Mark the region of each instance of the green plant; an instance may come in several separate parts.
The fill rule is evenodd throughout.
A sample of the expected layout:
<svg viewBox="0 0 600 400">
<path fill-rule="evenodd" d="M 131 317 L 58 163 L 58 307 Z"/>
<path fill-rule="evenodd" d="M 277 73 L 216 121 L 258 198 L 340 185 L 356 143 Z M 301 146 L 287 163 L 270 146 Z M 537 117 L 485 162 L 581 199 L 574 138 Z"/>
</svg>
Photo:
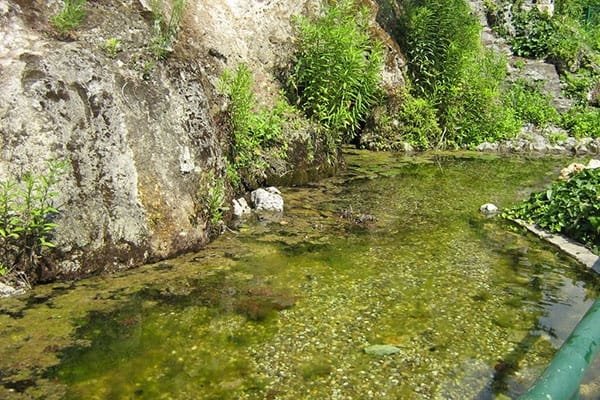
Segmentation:
<svg viewBox="0 0 600 400">
<path fill-rule="evenodd" d="M 53 190 L 64 173 L 66 166 L 65 162 L 50 162 L 48 166 L 48 170 L 42 174 L 26 173 L 17 180 L 6 180 L 0 182 L 0 263 L 6 271 L 11 271 L 16 268 L 28 274 L 33 273 L 32 269 L 38 265 L 38 261 L 44 250 L 55 246 L 50 239 L 57 225 L 53 221 L 59 210 L 55 204 L 55 198 L 59 194 Z"/>
<path fill-rule="evenodd" d="M 65 34 L 73 30 L 79 26 L 86 16 L 85 7 L 87 0 L 64 0 L 64 5 L 60 12 L 50 18 L 50 22 L 55 29 L 61 34 Z"/>
<path fill-rule="evenodd" d="M 224 207 L 225 197 L 225 184 L 223 178 L 213 179 L 214 184 L 209 188 L 207 196 L 207 203 L 208 213 L 210 221 L 213 225 L 217 225 L 222 221 L 223 217 L 223 211 L 227 208 Z"/>
<path fill-rule="evenodd" d="M 550 43 L 554 33 L 555 27 L 550 16 L 539 11 L 536 6 L 526 12 L 521 10 L 514 13 L 513 22 L 515 29 L 515 34 L 511 41 L 512 49 L 515 55 L 531 58 L 545 58 L 548 54 L 550 50 Z"/>
<path fill-rule="evenodd" d="M 519 119 L 523 123 L 532 123 L 538 126 L 545 126 L 550 123 L 558 123 L 560 120 L 560 116 L 557 110 L 552 106 L 550 96 L 543 94 L 539 84 L 534 84 L 521 79 L 510 85 L 505 94 L 505 105 L 512 108 Z"/>
<path fill-rule="evenodd" d="M 112 37 L 107 39 L 106 40 L 103 47 L 108 56 L 112 58 L 116 57 L 117 53 L 122 50 L 121 49 L 121 41 L 116 38 Z"/>
<path fill-rule="evenodd" d="M 167 20 L 163 13 L 164 7 L 163 0 L 151 0 L 151 5 L 153 20 L 153 35 L 150 44 L 150 48 L 155 58 L 160 60 L 167 58 L 169 54 L 173 52 L 173 45 L 178 35 L 186 4 L 186 0 L 172 0 L 170 16 Z"/>
<path fill-rule="evenodd" d="M 485 140 L 494 140 L 515 135 L 519 130 L 512 110 L 504 108 L 501 99 L 501 86 L 506 74 L 506 59 L 482 48 L 480 41 L 480 28 L 479 21 L 475 19 L 468 5 L 462 0 L 414 0 L 404 2 L 404 14 L 400 20 L 401 34 L 399 38 L 408 55 L 408 71 L 413 85 L 412 90 L 413 95 L 426 98 L 431 105 L 437 109 L 437 118 L 442 134 L 433 142 L 439 147 L 466 147 L 476 145 Z"/>
<path fill-rule="evenodd" d="M 551 232 L 562 233 L 591 247 L 598 251 L 600 247 L 600 169 L 586 169 L 566 181 L 558 181 L 546 190 L 532 194 L 529 199 L 505 212 L 503 216 L 513 219 L 521 219 L 531 223 L 535 223 L 540 227 Z"/>
<path fill-rule="evenodd" d="M 567 96 L 575 100 L 582 105 L 588 102 L 587 96 L 590 91 L 599 80 L 599 76 L 591 71 L 587 70 L 582 70 L 577 73 L 565 72 L 561 77 L 561 81 L 563 85 L 563 89 Z"/>
<path fill-rule="evenodd" d="M 521 59 L 517 59 L 514 63 L 514 67 L 518 69 L 519 70 L 523 70 L 525 67 L 526 66 L 525 61 L 524 61 Z"/>
<path fill-rule="evenodd" d="M 592 107 L 582 106 L 573 108 L 563 115 L 562 120 L 562 126 L 574 136 L 578 138 L 585 137 L 591 137 L 596 138 L 600 137 L 600 109 Z"/>
<path fill-rule="evenodd" d="M 436 117 L 436 110 L 432 106 L 427 99 L 407 96 L 404 100 L 397 115 L 398 127 L 398 131 L 402 139 L 414 146 L 421 149 L 427 149 L 432 145 L 436 146 L 442 132 L 438 124 Z"/>
<path fill-rule="evenodd" d="M 232 162 L 228 164 L 227 175 L 233 185 L 241 181 L 240 171 L 247 178 L 258 173 L 266 167 L 265 154 L 266 150 L 280 149 L 275 155 L 282 159 L 285 155 L 286 145 L 283 139 L 283 128 L 296 118 L 294 107 L 293 109 L 281 94 L 272 109 L 262 108 L 257 105 L 253 89 L 253 80 L 251 72 L 245 64 L 240 64 L 234 71 L 224 71 L 219 82 L 219 91 L 228 96 L 230 101 L 228 110 L 233 130 L 232 145 Z"/>
<path fill-rule="evenodd" d="M 298 18 L 297 23 L 299 34 L 294 66 L 288 82 L 291 94 L 306 115 L 316 120 L 332 131 L 338 133 L 342 141 L 350 141 L 373 107 L 381 97 L 381 71 L 383 67 L 383 46 L 369 35 L 369 11 L 363 7 L 358 7 L 354 0 L 340 0 L 327 7 L 323 16 L 316 19 Z"/>
</svg>

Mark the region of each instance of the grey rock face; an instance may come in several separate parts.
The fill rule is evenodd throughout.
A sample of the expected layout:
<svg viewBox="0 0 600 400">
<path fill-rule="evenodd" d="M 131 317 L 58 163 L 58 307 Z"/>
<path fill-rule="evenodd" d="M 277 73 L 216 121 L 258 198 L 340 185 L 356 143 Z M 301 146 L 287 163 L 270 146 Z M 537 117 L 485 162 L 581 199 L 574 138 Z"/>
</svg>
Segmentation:
<svg viewBox="0 0 600 400">
<path fill-rule="evenodd" d="M 280 213 L 282 213 L 284 209 L 284 201 L 279 190 L 273 187 L 270 187 L 265 189 L 261 188 L 256 190 L 251 193 L 251 201 L 254 206 L 255 210 L 259 212 L 262 211 Z"/>
<path fill-rule="evenodd" d="M 9 11 L 0 17 L 0 90 L 3 94 L 0 98 L 0 180 L 29 170 L 42 171 L 47 160 L 64 158 L 71 167 L 57 189 L 61 193 L 56 203 L 62 205 L 55 239 L 61 259 L 56 261 L 54 274 L 70 276 L 126 267 L 198 247 L 207 240 L 204 222 L 196 219 L 194 194 L 198 192 L 197 181 L 202 171 L 222 169 L 220 147 L 209 111 L 209 98 L 193 66 L 186 64 L 156 65 L 146 80 L 140 71 L 119 60 L 109 58 L 91 42 L 107 32 L 82 29 L 79 40 L 70 42 L 59 41 L 30 27 L 24 18 L 25 12 L 17 4 L 0 1 Z M 122 5 L 123 15 L 110 10 L 114 32 L 132 43 L 143 43 L 142 37 L 149 37 L 149 25 L 134 6 Z M 136 56 L 134 47 L 127 56 Z M 51 14 L 51 8 L 41 10 Z"/>
</svg>

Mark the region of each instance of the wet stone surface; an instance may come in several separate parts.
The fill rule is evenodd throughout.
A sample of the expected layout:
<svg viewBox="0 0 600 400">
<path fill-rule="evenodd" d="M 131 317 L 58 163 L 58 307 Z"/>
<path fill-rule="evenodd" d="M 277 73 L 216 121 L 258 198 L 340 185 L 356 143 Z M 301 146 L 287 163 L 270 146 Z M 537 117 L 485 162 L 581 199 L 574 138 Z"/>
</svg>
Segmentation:
<svg viewBox="0 0 600 400">
<path fill-rule="evenodd" d="M 388 154 L 350 152 L 347 173 L 308 187 L 282 189 L 287 211 L 277 223 L 248 223 L 214 241 L 206 250 L 118 275 L 39 287 L 27 296 L 0 300 L 0 398 L 5 399 L 393 399 L 492 399 L 501 394 L 516 398 L 534 381 L 598 293 L 598 278 L 534 238 L 496 218 L 482 216 L 478 206 L 489 201 L 504 208 L 552 180 L 570 159 L 503 159 L 492 156 L 428 156 L 410 159 Z M 600 396 L 596 364 L 583 384 L 583 399 L 594 399 Z M 399 350 L 381 357 L 364 350 L 376 344 Z M 355 216 L 370 215 L 369 223 L 357 223 Z"/>
</svg>

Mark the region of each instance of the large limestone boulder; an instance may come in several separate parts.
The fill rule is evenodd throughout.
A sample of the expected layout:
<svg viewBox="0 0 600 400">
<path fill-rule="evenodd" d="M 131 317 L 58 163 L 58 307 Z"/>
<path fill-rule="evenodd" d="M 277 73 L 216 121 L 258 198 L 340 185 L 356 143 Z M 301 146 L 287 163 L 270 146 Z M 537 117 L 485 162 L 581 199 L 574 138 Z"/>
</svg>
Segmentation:
<svg viewBox="0 0 600 400">
<path fill-rule="evenodd" d="M 150 25 L 134 3 L 90 3 L 89 15 L 73 41 L 56 40 L 45 22 L 59 4 L 39 2 L 28 8 L 21 8 L 18 2 L 0 1 L 0 178 L 13 177 L 27 170 L 42 170 L 47 159 L 66 160 L 70 168 L 59 184 L 57 204 L 62 205 L 57 222 L 55 262 L 48 264 L 43 279 L 57 275 L 70 276 L 126 267 L 196 248 L 207 241 L 206 223 L 197 212 L 200 177 L 209 171 L 219 172 L 222 168 L 221 148 L 210 112 L 210 95 L 203 86 L 201 72 L 194 64 L 186 62 L 155 63 L 146 72 L 137 61 L 149 62 L 143 46 L 150 34 Z M 101 50 L 104 39 L 115 36 L 121 40 L 125 51 L 116 58 L 110 58 Z"/>
</svg>

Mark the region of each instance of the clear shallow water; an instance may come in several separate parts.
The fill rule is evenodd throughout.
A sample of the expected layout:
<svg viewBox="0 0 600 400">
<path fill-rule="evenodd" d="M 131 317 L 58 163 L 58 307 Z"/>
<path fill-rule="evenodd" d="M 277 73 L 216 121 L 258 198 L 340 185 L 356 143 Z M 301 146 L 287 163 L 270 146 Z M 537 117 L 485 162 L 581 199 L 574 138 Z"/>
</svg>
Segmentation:
<svg viewBox="0 0 600 400">
<path fill-rule="evenodd" d="M 430 156 L 412 160 L 387 154 L 354 152 L 348 155 L 348 173 L 310 187 L 285 189 L 286 214 L 280 223 L 243 225 L 238 234 L 228 233 L 203 251 L 119 275 L 37 288 L 28 298 L 0 300 L 0 398 L 151 399 L 493 399 L 498 393 L 513 397 L 523 392 L 541 371 L 598 294 L 598 278 L 531 237 L 497 219 L 485 219 L 477 211 L 485 201 L 507 206 L 553 179 L 564 160 L 535 160 Z M 380 358 L 363 353 L 365 345 L 393 344 L 402 350 L 397 354 Z M 586 399 L 599 398 L 598 366 L 593 367 L 582 390 Z"/>
</svg>

